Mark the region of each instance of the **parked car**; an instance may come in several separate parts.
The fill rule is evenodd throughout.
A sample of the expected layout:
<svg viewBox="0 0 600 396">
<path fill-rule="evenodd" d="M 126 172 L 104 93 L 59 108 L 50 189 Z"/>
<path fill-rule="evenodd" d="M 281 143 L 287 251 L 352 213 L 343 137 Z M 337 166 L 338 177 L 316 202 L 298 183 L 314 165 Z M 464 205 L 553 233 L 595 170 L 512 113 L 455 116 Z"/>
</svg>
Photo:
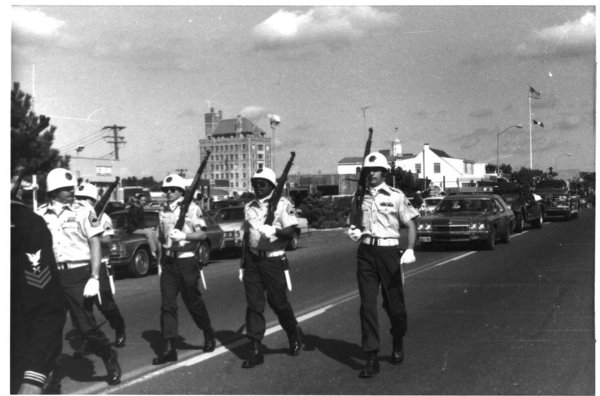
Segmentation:
<svg viewBox="0 0 600 396">
<path fill-rule="evenodd" d="M 244 221 L 244 206 L 239 206 L 235 207 L 229 207 L 223 208 L 216 212 L 214 219 L 224 231 L 224 249 L 241 248 L 242 244 L 243 234 L 242 225 Z M 297 249 L 300 237 L 304 233 L 309 234 L 308 222 L 306 218 L 297 216 L 298 221 L 298 225 L 294 239 L 290 240 L 287 247 L 288 250 L 293 250 Z"/>
<path fill-rule="evenodd" d="M 568 222 L 572 218 L 578 218 L 581 203 L 576 191 L 570 189 L 569 183 L 565 180 L 559 179 L 554 179 L 550 180 L 542 180 L 535 186 L 535 193 L 541 196 L 544 207 L 544 217 L 561 217 Z"/>
<path fill-rule="evenodd" d="M 481 245 L 486 249 L 490 250 L 494 249 L 497 240 L 508 244 L 510 235 L 515 226 L 515 216 L 513 212 L 499 195 L 493 194 L 458 194 L 444 197 L 435 209 L 432 214 L 417 218 L 417 236 L 422 249 L 426 250 L 437 244 L 474 244 Z"/>
<path fill-rule="evenodd" d="M 120 210 L 110 214 L 113 224 L 115 235 L 113 236 L 110 254 L 110 263 L 115 270 L 126 270 L 132 275 L 138 277 L 146 276 L 151 268 L 156 268 L 157 264 L 157 260 L 151 257 L 149 244 L 146 236 L 127 233 L 127 210 Z M 200 262 L 204 264 L 208 263 L 210 257 L 210 253 L 221 248 L 223 243 L 223 232 L 213 219 L 206 215 L 204 219 L 207 225 L 207 230 L 208 238 L 200 243 L 196 254 Z M 159 210 L 154 208 L 144 210 L 144 219 L 147 226 L 158 231 L 159 214 Z"/>
<path fill-rule="evenodd" d="M 515 182 L 505 182 L 499 184 L 496 191 L 505 201 L 513 211 L 516 219 L 515 232 L 522 232 L 526 223 L 531 224 L 532 228 L 542 228 L 544 217 L 544 205 L 540 196 L 529 191 L 528 187 Z"/>
<path fill-rule="evenodd" d="M 239 207 L 239 206 L 243 207 L 247 201 L 248 200 L 234 199 L 227 199 L 219 201 L 213 202 L 212 202 L 210 206 L 211 206 L 210 210 L 208 212 L 209 214 L 214 216 L 220 209 L 231 207 Z"/>
</svg>

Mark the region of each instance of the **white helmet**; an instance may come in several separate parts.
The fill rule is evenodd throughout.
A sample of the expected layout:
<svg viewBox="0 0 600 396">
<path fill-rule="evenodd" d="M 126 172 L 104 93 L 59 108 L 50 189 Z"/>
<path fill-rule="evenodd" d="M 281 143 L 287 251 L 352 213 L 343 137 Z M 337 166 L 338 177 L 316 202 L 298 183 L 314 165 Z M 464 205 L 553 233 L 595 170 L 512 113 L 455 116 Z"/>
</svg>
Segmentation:
<svg viewBox="0 0 600 396">
<path fill-rule="evenodd" d="M 392 170 L 385 156 L 378 152 L 372 152 L 366 156 L 363 166 L 365 168 L 383 168 L 388 171 Z"/>
<path fill-rule="evenodd" d="M 270 182 L 274 186 L 276 186 L 277 182 L 276 181 L 276 176 L 273 170 L 269 168 L 264 167 L 259 169 L 258 169 L 253 176 L 252 175 L 251 181 L 255 179 L 264 179 Z"/>
<path fill-rule="evenodd" d="M 174 187 L 179 188 L 185 191 L 186 187 L 186 183 L 184 179 L 180 176 L 177 174 L 171 174 L 167 176 L 166 176 L 162 183 L 162 188 Z"/>
<path fill-rule="evenodd" d="M 76 181 L 72 174 L 69 170 L 62 168 L 56 168 L 49 172 L 46 179 L 47 187 L 47 191 L 50 192 L 62 188 L 67 187 L 71 187 L 75 188 Z"/>
<path fill-rule="evenodd" d="M 98 198 L 98 191 L 96 187 L 92 184 L 90 183 L 82 183 L 76 188 L 75 192 L 75 196 L 78 197 L 90 198 L 96 201 Z"/>
</svg>

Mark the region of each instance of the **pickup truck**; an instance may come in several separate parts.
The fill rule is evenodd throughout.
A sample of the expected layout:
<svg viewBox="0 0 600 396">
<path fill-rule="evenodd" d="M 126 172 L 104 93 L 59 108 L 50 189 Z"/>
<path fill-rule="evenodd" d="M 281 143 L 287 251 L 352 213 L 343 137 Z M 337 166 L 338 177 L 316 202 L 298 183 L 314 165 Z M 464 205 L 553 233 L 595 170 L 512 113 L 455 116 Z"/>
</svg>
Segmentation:
<svg viewBox="0 0 600 396">
<path fill-rule="evenodd" d="M 578 218 L 580 207 L 580 197 L 569 188 L 569 184 L 566 180 L 558 179 L 550 179 L 548 180 L 542 180 L 535 186 L 535 193 L 541 196 L 544 207 L 544 217 L 561 217 L 568 222 L 572 218 Z"/>
</svg>

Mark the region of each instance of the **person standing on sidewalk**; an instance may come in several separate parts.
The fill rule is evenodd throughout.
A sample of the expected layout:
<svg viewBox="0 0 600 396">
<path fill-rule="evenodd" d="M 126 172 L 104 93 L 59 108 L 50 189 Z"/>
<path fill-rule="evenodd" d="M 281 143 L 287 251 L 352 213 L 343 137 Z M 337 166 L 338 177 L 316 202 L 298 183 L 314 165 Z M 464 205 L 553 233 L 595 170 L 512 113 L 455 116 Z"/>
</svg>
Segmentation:
<svg viewBox="0 0 600 396">
<path fill-rule="evenodd" d="M 401 190 L 388 186 L 385 182 L 385 176 L 391 169 L 385 156 L 377 151 L 366 156 L 363 166 L 367 172 L 368 188 L 364 196 L 361 209 L 363 213 L 362 222 L 359 227 L 351 226 L 348 230 L 349 237 L 354 241 L 360 241 L 357 254 L 357 276 L 361 303 L 360 308 L 360 318 L 362 338 L 362 349 L 367 355 L 367 363 L 358 376 L 362 378 L 369 378 L 379 373 L 378 353 L 380 349 L 380 344 L 377 302 L 378 294 L 381 289 L 383 298 L 383 307 L 390 320 L 393 345 L 391 360 L 393 364 L 401 364 L 404 358 L 403 341 L 407 328 L 407 317 L 403 289 L 402 264 L 410 264 L 415 262 L 414 249 L 416 238 L 415 218 L 419 217 L 419 212 L 415 209 Z M 408 246 L 402 254 L 400 248 L 400 231 L 401 223 L 408 228 Z"/>
</svg>

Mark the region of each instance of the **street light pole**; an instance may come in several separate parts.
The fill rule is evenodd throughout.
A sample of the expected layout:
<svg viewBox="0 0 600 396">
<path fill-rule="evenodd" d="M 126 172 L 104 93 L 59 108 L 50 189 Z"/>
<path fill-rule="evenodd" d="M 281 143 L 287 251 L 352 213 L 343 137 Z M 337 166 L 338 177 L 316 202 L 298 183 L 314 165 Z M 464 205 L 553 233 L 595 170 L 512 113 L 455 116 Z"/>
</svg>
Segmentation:
<svg viewBox="0 0 600 396">
<path fill-rule="evenodd" d="M 555 158 L 555 164 L 554 171 L 558 170 L 557 169 L 557 163 L 558 159 L 563 157 L 566 156 L 571 156 L 571 154 L 569 153 L 565 154 L 563 154 Z"/>
<path fill-rule="evenodd" d="M 277 171 L 275 169 L 275 129 L 280 123 L 280 116 L 276 114 L 268 114 L 268 117 L 270 122 L 270 126 L 272 130 L 272 147 L 271 151 L 272 163 L 272 167 L 273 171 Z"/>
<path fill-rule="evenodd" d="M 500 135 L 501 135 L 507 131 L 511 128 L 518 128 L 520 129 L 524 126 L 521 124 L 515 124 L 517 125 L 512 125 L 506 128 L 500 132 L 497 132 L 497 154 L 496 169 L 496 173 L 498 177 L 499 175 L 499 139 Z"/>
</svg>

